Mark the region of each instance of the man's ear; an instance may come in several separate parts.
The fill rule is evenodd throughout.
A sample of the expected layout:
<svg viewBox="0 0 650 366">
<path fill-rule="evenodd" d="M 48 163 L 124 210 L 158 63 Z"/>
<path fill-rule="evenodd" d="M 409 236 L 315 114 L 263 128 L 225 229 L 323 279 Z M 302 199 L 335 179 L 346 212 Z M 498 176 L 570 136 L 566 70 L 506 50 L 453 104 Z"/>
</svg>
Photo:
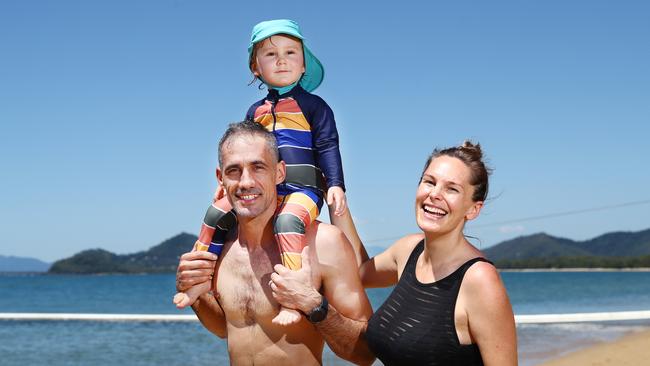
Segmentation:
<svg viewBox="0 0 650 366">
<path fill-rule="evenodd" d="M 276 185 L 281 183 L 285 181 L 286 175 L 286 165 L 284 161 L 280 161 L 277 163 L 276 170 Z"/>
<path fill-rule="evenodd" d="M 465 217 L 467 221 L 472 220 L 479 216 L 481 210 L 485 202 L 481 201 L 476 201 L 478 202 L 473 202 L 472 206 L 467 210 Z"/>
<path fill-rule="evenodd" d="M 216 175 L 219 185 L 223 186 L 222 177 L 222 172 L 220 168 L 218 166 L 216 169 Z"/>
</svg>

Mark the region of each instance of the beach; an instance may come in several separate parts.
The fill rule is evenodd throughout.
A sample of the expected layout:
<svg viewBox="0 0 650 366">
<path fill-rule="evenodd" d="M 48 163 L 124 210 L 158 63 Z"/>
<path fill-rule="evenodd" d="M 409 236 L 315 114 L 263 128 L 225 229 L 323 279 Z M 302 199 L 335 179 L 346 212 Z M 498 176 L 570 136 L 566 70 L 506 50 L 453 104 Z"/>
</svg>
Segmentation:
<svg viewBox="0 0 650 366">
<path fill-rule="evenodd" d="M 619 339 L 605 343 L 599 343 L 577 351 L 568 354 L 551 361 L 543 363 L 539 366 L 596 366 L 615 365 L 619 366 L 632 365 L 650 365 L 650 328 L 646 328 L 645 330 L 631 333 L 626 335 Z"/>
</svg>

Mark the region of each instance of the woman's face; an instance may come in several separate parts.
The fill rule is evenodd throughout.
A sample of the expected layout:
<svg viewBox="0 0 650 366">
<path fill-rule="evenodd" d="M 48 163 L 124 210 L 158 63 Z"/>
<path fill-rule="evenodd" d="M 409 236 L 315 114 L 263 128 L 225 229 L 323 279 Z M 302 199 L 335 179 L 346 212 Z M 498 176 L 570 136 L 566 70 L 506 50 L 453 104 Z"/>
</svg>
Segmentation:
<svg viewBox="0 0 650 366">
<path fill-rule="evenodd" d="M 475 189 L 470 183 L 471 172 L 469 167 L 459 159 L 447 156 L 441 156 L 432 160 L 424 172 L 417 190 L 415 204 L 417 225 L 426 233 L 447 233 L 462 228 L 466 220 L 470 220 L 478 216 L 483 202 L 475 202 L 471 199 Z"/>
</svg>

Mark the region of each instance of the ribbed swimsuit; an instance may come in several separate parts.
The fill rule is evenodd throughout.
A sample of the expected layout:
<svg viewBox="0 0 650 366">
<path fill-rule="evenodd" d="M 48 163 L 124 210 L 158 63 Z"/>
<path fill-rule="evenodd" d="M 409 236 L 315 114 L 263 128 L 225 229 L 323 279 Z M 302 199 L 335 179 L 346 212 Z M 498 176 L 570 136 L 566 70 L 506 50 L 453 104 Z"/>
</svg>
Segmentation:
<svg viewBox="0 0 650 366">
<path fill-rule="evenodd" d="M 424 248 L 423 240 L 415 247 L 408 260 L 401 277 L 394 289 L 382 306 L 375 312 L 369 321 L 366 336 L 370 348 L 378 358 L 386 365 L 461 365 L 465 366 L 484 365 L 477 344 L 460 345 L 455 327 L 454 314 L 456 302 L 464 274 L 471 265 L 478 261 L 490 262 L 483 258 L 473 258 L 462 265 L 450 275 L 432 283 L 422 283 L 417 280 L 415 272 L 417 261 Z"/>
</svg>

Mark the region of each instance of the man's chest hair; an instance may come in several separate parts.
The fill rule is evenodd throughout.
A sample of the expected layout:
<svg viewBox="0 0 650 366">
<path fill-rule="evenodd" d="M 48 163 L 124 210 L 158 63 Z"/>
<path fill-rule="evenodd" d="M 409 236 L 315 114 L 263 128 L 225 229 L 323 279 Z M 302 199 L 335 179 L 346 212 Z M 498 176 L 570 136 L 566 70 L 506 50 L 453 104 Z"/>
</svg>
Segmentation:
<svg viewBox="0 0 650 366">
<path fill-rule="evenodd" d="M 273 298 L 268 284 L 274 265 L 280 262 L 278 253 L 270 253 L 278 256 L 273 259 L 269 258 L 268 252 L 261 249 L 249 252 L 246 248 L 239 248 L 230 251 L 223 257 L 218 271 L 217 284 L 217 289 L 220 295 L 220 301 L 229 322 L 243 321 L 244 325 L 251 325 L 257 322 L 261 318 L 275 317 L 279 308 L 277 303 Z"/>
</svg>

